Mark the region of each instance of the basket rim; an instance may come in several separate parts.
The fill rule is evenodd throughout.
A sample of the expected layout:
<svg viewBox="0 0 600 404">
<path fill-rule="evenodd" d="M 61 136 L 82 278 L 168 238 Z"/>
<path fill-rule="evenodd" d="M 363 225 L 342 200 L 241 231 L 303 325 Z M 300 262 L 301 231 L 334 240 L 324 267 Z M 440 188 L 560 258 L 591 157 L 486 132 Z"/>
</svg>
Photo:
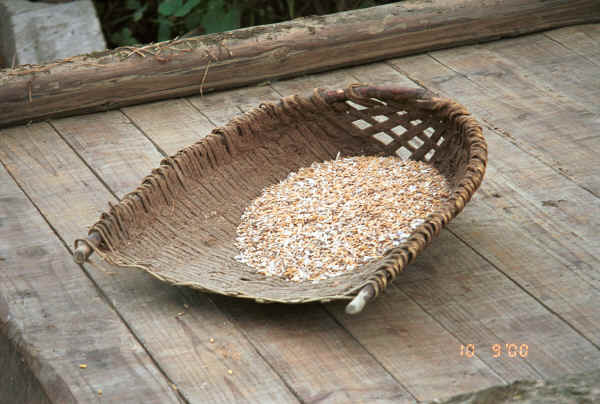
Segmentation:
<svg viewBox="0 0 600 404">
<path fill-rule="evenodd" d="M 235 157 L 241 146 L 242 138 L 249 135 L 249 124 L 259 116 L 284 120 L 291 114 L 309 115 L 320 114 L 332 109 L 337 103 L 351 101 L 362 103 L 372 103 L 376 100 L 389 100 L 409 104 L 419 110 L 445 119 L 468 144 L 468 155 L 464 175 L 456 185 L 449 203 L 443 209 L 428 216 L 423 224 L 416 228 L 404 243 L 385 252 L 383 257 L 377 261 L 375 266 L 367 264 L 374 269 L 367 281 L 348 290 L 346 294 L 317 297 L 302 300 L 294 299 L 273 299 L 237 293 L 233 296 L 253 299 L 259 302 L 300 303 L 309 302 L 353 299 L 354 309 L 348 306 L 348 312 L 360 311 L 366 302 L 379 295 L 420 252 L 428 246 L 446 224 L 462 211 L 482 182 L 487 162 L 487 145 L 480 125 L 463 106 L 450 99 L 441 98 L 426 89 L 384 85 L 353 84 L 343 89 L 329 90 L 317 87 L 309 97 L 294 95 L 282 98 L 277 104 L 265 103 L 231 119 L 227 124 L 213 129 L 211 133 L 197 142 L 162 160 L 159 167 L 146 177 L 138 188 L 126 195 L 115 205 L 110 204 L 110 211 L 102 214 L 100 220 L 90 227 L 87 239 L 78 239 L 74 241 L 75 248 L 74 259 L 81 264 L 93 252 L 110 262 L 101 245 L 113 251 L 112 236 L 108 230 L 108 221 L 118 223 L 120 212 L 130 209 L 132 205 L 144 205 L 144 194 L 157 185 L 154 176 L 178 178 L 178 162 L 187 154 L 199 148 L 212 151 L 210 164 L 218 165 Z M 184 285 L 211 292 L 223 293 L 205 288 L 197 284 L 184 284 L 142 265 L 130 265 L 144 270 L 161 280 L 176 285 Z M 303 111 L 293 108 L 298 105 L 303 106 Z"/>
</svg>

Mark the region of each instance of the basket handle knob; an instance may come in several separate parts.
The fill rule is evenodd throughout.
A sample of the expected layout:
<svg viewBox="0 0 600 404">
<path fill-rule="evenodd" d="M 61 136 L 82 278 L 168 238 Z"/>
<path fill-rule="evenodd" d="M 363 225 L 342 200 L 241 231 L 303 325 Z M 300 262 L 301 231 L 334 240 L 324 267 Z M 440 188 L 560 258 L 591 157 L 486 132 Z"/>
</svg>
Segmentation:
<svg viewBox="0 0 600 404">
<path fill-rule="evenodd" d="M 348 303 L 345 310 L 347 314 L 357 314 L 361 312 L 369 301 L 373 299 L 375 295 L 375 291 L 372 285 L 368 284 L 361 289 L 358 294 L 354 297 L 350 303 Z"/>
<path fill-rule="evenodd" d="M 93 231 L 88 235 L 86 240 L 75 240 L 76 247 L 73 256 L 74 261 L 79 264 L 82 264 L 87 261 L 89 257 L 93 252 L 92 244 L 96 248 L 100 245 L 101 241 L 101 237 L 99 233 L 95 231 Z"/>
</svg>

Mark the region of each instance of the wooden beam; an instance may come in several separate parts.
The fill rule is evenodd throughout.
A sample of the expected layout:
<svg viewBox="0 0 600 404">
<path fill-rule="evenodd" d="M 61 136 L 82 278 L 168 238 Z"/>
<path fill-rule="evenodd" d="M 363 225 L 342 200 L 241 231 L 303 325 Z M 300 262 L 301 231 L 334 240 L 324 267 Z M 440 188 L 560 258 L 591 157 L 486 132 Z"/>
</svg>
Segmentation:
<svg viewBox="0 0 600 404">
<path fill-rule="evenodd" d="M 489 0 L 483 3 L 478 0 L 435 0 L 426 3 L 411 1 L 329 15 L 297 19 L 287 22 L 192 38 L 188 38 L 137 47 L 125 47 L 110 51 L 71 58 L 40 66 L 24 66 L 0 71 L 0 127 L 48 118 L 109 109 L 161 99 L 196 94 L 269 80 L 363 63 L 376 60 L 523 34 L 568 25 L 600 21 L 600 3 L 596 0 Z"/>
</svg>

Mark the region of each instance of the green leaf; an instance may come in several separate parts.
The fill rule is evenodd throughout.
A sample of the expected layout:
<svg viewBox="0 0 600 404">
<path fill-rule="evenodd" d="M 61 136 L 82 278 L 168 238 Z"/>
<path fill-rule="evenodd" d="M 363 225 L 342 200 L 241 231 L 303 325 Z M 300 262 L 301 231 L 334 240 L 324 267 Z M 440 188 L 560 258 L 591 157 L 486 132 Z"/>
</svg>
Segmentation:
<svg viewBox="0 0 600 404">
<path fill-rule="evenodd" d="M 290 19 L 294 19 L 295 13 L 295 1 L 293 0 L 287 0 L 288 13 L 290 18 Z"/>
<path fill-rule="evenodd" d="M 173 16 L 176 10 L 182 7 L 183 5 L 183 0 L 163 0 L 160 4 L 158 9 L 158 13 L 161 15 L 166 16 Z"/>
<path fill-rule="evenodd" d="M 98 2 L 94 2 L 98 16 L 101 17 L 104 15 L 105 10 L 106 6 L 104 3 Z"/>
<path fill-rule="evenodd" d="M 201 11 L 195 11 L 191 13 L 184 18 L 184 25 L 187 31 L 189 31 L 193 30 L 202 25 L 204 15 L 204 11 L 203 10 Z"/>
<path fill-rule="evenodd" d="M 120 46 L 130 45 L 134 45 L 138 43 L 137 39 L 132 35 L 132 31 L 126 27 L 119 31 L 114 33 L 110 36 L 111 41 L 115 43 Z"/>
<path fill-rule="evenodd" d="M 361 0 L 356 8 L 363 8 L 372 7 L 376 5 L 376 4 L 374 1 L 370 0 L 363 0 L 362 2 Z"/>
<path fill-rule="evenodd" d="M 212 33 L 228 31 L 234 29 L 239 28 L 240 24 L 241 12 L 239 8 L 235 6 L 231 6 L 227 12 L 223 0 L 212 0 L 202 19 L 202 25 L 205 29 L 205 33 Z"/>
<path fill-rule="evenodd" d="M 137 10 L 141 8 L 142 7 L 139 1 L 140 0 L 126 0 L 126 1 L 125 5 L 127 9 L 132 10 Z"/>
<path fill-rule="evenodd" d="M 201 0 L 188 0 L 183 6 L 176 10 L 174 14 L 173 15 L 177 17 L 183 17 L 187 15 L 197 6 L 203 1 Z"/>
<path fill-rule="evenodd" d="M 171 39 L 171 34 L 172 22 L 167 19 L 163 17 L 159 17 L 158 22 L 159 25 L 158 30 L 158 41 L 165 41 Z"/>
<path fill-rule="evenodd" d="M 145 4 L 142 8 L 138 9 L 133 15 L 133 18 L 134 22 L 138 22 L 142 17 L 148 6 L 148 4 Z"/>
</svg>

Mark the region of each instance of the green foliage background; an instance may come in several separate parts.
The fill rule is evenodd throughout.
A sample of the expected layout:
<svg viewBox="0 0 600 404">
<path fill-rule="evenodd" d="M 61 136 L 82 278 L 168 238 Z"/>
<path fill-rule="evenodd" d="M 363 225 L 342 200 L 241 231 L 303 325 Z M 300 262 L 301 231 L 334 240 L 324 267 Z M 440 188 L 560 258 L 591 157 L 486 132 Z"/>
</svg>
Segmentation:
<svg viewBox="0 0 600 404">
<path fill-rule="evenodd" d="M 192 32 L 198 35 L 225 31 L 245 27 L 279 22 L 303 16 L 325 14 L 389 3 L 394 1 L 378 0 L 314 0 L 310 1 L 294 0 L 127 0 L 94 0 L 109 47 L 113 47 L 163 41 Z"/>
</svg>

